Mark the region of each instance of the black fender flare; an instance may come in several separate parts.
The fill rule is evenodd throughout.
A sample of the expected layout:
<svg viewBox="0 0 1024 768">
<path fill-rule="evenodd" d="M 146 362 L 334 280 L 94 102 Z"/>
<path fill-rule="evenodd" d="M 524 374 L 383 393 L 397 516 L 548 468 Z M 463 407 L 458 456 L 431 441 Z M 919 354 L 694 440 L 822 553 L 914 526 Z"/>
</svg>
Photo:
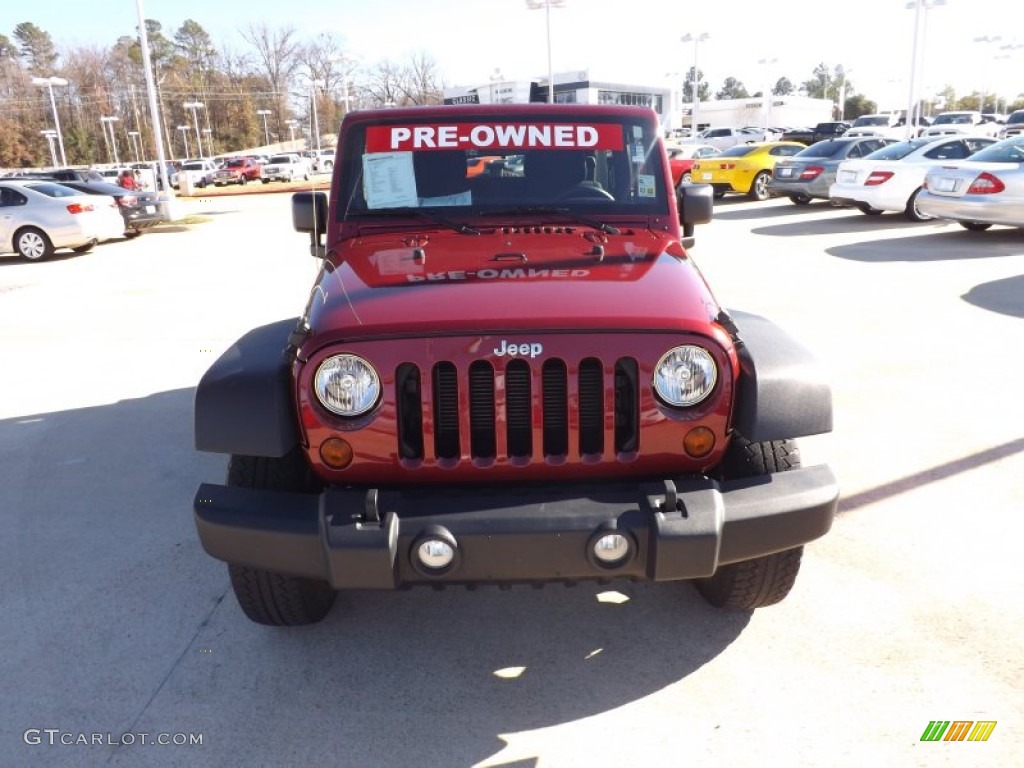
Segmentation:
<svg viewBox="0 0 1024 768">
<path fill-rule="evenodd" d="M 746 438 L 755 442 L 780 440 L 832 432 L 832 393 L 823 368 L 809 351 L 772 322 L 756 314 L 730 310 L 730 315 L 738 334 L 737 351 L 741 366 L 733 417 L 733 428 Z"/>
<path fill-rule="evenodd" d="M 196 390 L 194 404 L 195 448 L 201 451 L 281 458 L 299 443 L 299 431 L 294 407 L 293 385 L 290 367 L 293 359 L 289 338 L 299 322 L 299 318 L 291 318 L 253 329 L 244 335 L 223 353 L 205 373 Z"/>
</svg>

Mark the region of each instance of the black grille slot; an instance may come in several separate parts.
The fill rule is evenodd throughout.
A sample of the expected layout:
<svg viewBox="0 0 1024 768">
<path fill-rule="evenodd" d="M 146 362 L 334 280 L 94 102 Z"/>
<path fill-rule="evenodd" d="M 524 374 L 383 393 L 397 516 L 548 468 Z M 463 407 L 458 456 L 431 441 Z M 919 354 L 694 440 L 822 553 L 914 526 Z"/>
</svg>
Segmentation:
<svg viewBox="0 0 1024 768">
<path fill-rule="evenodd" d="M 496 454 L 494 370 L 487 361 L 475 361 L 469 369 L 470 429 L 471 455 L 480 458 L 493 458 Z"/>
<path fill-rule="evenodd" d="M 568 425 L 567 370 L 564 361 L 551 359 L 545 362 L 542 369 L 543 427 L 544 437 L 543 448 L 545 456 L 560 456 L 568 453 Z"/>
<path fill-rule="evenodd" d="M 604 411 L 603 372 L 601 362 L 595 358 L 586 358 L 579 365 L 579 449 L 581 454 L 598 454 L 603 452 L 603 417 Z"/>
<path fill-rule="evenodd" d="M 532 453 L 532 422 L 531 379 L 529 365 L 521 360 L 513 360 L 508 363 L 505 373 L 505 395 L 507 430 L 507 449 L 509 457 L 529 457 Z"/>
<path fill-rule="evenodd" d="M 396 400 L 398 427 L 398 449 L 400 457 L 406 459 L 422 459 L 424 454 L 423 432 L 421 403 L 422 397 L 419 367 L 405 362 L 396 369 Z"/>
<path fill-rule="evenodd" d="M 435 453 L 438 458 L 457 459 L 460 454 L 459 431 L 459 405 L 457 371 L 454 364 L 446 362 L 436 364 L 433 371 L 434 427 Z"/>
<path fill-rule="evenodd" d="M 615 364 L 615 450 L 619 453 L 637 452 L 639 445 L 639 377 L 637 361 L 629 358 L 621 358 Z"/>
</svg>

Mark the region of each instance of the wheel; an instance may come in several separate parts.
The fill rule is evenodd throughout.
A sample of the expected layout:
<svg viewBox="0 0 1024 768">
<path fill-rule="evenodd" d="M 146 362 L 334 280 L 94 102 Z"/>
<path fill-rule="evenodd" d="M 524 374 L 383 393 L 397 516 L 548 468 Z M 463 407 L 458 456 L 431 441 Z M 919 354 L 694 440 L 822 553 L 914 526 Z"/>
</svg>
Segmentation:
<svg viewBox="0 0 1024 768">
<path fill-rule="evenodd" d="M 93 250 L 96 244 L 96 241 L 93 241 L 77 247 L 72 248 L 72 251 L 77 254 L 83 254 Z"/>
<path fill-rule="evenodd" d="M 262 181 L 263 184 L 268 184 L 270 180 L 266 178 L 263 178 Z"/>
<path fill-rule="evenodd" d="M 692 183 L 692 176 L 690 172 L 685 172 L 682 176 L 681 183 L 688 184 Z"/>
<path fill-rule="evenodd" d="M 760 171 L 754 178 L 747 196 L 755 200 L 762 201 L 767 200 L 769 196 L 768 191 L 768 183 L 772 174 L 766 171 Z"/>
<path fill-rule="evenodd" d="M 15 250 L 22 258 L 32 261 L 50 257 L 54 253 L 54 248 L 48 236 L 42 231 L 33 227 L 26 227 L 15 233 L 13 240 Z"/>
<path fill-rule="evenodd" d="M 307 172 L 303 174 L 303 179 L 304 181 L 308 181 L 310 177 L 309 173 Z"/>
<path fill-rule="evenodd" d="M 324 163 L 323 168 L 324 172 L 331 172 L 333 169 L 333 163 L 332 161 L 328 161 Z"/>
<path fill-rule="evenodd" d="M 707 602 L 716 607 L 745 610 L 772 605 L 784 599 L 793 587 L 798 573 L 803 550 L 802 546 L 745 561 L 720 566 L 712 576 L 695 582 L 696 587 Z M 795 442 L 790 440 L 753 443 L 735 434 L 719 470 L 719 478 L 724 480 L 763 476 L 800 467 L 799 451 Z"/>
<path fill-rule="evenodd" d="M 196 186 L 201 189 L 206 187 L 208 183 L 205 179 L 202 179 L 197 182 Z"/>
<path fill-rule="evenodd" d="M 960 226 L 970 231 L 983 231 L 988 229 L 992 226 L 990 223 L 971 221 L 959 221 Z"/>
<path fill-rule="evenodd" d="M 791 202 L 796 205 L 800 206 L 804 206 L 808 205 L 812 202 L 810 197 L 802 195 L 796 195 L 790 197 Z"/>
<path fill-rule="evenodd" d="M 880 215 L 884 212 L 882 210 L 874 208 L 869 205 L 865 203 L 858 203 L 856 206 L 860 212 L 866 215 L 875 216 Z"/>
<path fill-rule="evenodd" d="M 296 626 L 319 622 L 327 615 L 335 600 L 336 593 L 326 581 L 297 577 L 239 564 L 229 563 L 228 567 L 231 585 L 238 603 L 248 618 L 256 623 L 273 626 Z M 299 448 L 282 458 L 232 456 L 228 464 L 227 485 L 237 487 L 308 492 L 317 492 L 320 488 Z"/>
<path fill-rule="evenodd" d="M 243 175 L 239 177 L 238 185 L 242 186 L 246 185 L 247 181 L 247 177 Z"/>
<path fill-rule="evenodd" d="M 917 203 L 921 188 L 918 188 L 909 198 L 906 206 L 905 213 L 906 218 L 912 221 L 923 221 L 932 219 L 933 217 L 923 214 L 918 210 Z"/>
<path fill-rule="evenodd" d="M 142 232 L 141 230 L 129 230 L 124 233 L 125 239 L 133 239 L 141 236 Z"/>
</svg>

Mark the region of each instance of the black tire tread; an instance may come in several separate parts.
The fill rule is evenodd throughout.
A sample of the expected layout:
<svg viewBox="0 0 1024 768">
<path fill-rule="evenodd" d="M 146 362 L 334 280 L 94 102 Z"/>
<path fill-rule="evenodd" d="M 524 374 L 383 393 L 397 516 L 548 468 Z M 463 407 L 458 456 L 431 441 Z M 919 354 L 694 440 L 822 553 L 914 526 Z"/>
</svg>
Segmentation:
<svg viewBox="0 0 1024 768">
<path fill-rule="evenodd" d="M 326 581 L 286 575 L 230 562 L 228 568 L 231 585 L 238 603 L 247 617 L 257 623 L 272 626 L 297 626 L 319 622 L 328 614 L 337 594 Z M 228 463 L 227 486 L 307 492 L 317 492 L 322 487 L 309 468 L 299 448 L 280 458 L 232 455 Z"/>
</svg>

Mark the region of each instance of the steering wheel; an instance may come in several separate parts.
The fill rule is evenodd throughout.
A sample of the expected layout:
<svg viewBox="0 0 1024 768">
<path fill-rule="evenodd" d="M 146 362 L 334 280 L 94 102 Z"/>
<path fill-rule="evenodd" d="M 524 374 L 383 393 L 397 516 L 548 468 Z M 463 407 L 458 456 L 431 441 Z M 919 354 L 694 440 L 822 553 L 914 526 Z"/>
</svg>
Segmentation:
<svg viewBox="0 0 1024 768">
<path fill-rule="evenodd" d="M 568 202 L 576 200 L 605 200 L 614 201 L 615 197 L 602 187 L 593 183 L 588 183 L 582 182 L 564 191 L 555 197 L 555 200 L 561 202 Z"/>
</svg>

